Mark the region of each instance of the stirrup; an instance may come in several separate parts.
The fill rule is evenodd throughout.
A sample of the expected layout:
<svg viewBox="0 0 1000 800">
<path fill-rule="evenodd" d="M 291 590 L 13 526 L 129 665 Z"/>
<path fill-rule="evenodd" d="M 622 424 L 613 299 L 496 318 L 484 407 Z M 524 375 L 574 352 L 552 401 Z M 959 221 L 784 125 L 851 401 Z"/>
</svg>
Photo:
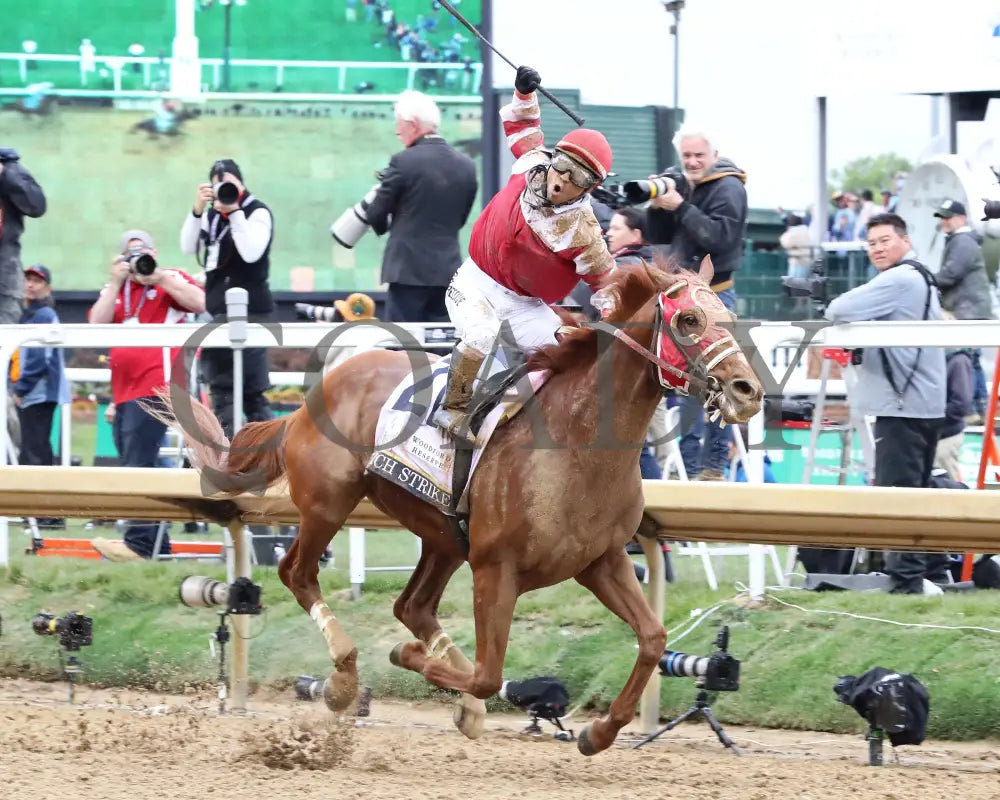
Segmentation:
<svg viewBox="0 0 1000 800">
<path fill-rule="evenodd" d="M 432 418 L 433 423 L 457 439 L 475 447 L 479 445 L 479 440 L 470 428 L 471 416 L 468 412 L 460 409 L 450 409 L 441 407 L 434 414 Z"/>
</svg>

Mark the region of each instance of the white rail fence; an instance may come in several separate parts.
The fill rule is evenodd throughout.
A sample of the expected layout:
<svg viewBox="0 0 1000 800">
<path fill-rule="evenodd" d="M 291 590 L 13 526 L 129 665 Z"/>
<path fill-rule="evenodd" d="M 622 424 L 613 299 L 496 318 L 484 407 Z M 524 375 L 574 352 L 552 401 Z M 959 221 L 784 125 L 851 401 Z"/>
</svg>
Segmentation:
<svg viewBox="0 0 1000 800">
<path fill-rule="evenodd" d="M 811 348 L 834 347 L 860 348 L 876 346 L 965 347 L 995 347 L 1000 345 L 1000 321 L 884 322 L 861 322 L 825 327 L 816 332 L 807 345 Z M 21 346 L 75 347 L 79 348 L 138 347 L 185 347 L 204 326 L 195 324 L 171 325 L 146 325 L 130 328 L 128 340 L 122 342 L 120 325 L 0 325 L 0 364 L 6 372 L 14 352 Z M 314 323 L 289 323 L 265 326 L 252 323 L 246 327 L 246 347 L 274 347 L 312 349 L 337 326 L 318 326 Z M 760 352 L 770 354 L 768 364 L 776 381 L 782 381 L 787 354 L 801 343 L 807 329 L 795 323 L 765 322 L 751 329 L 750 336 Z M 750 545 L 750 596 L 761 597 L 764 592 L 766 548 L 761 545 Z M 815 382 L 805 377 L 804 359 L 792 368 L 784 393 L 815 391 Z M 763 483 L 764 449 L 751 447 L 748 453 L 746 472 L 750 483 Z M 209 348 L 231 348 L 228 323 L 211 328 L 198 345 Z M 421 345 L 427 346 L 427 329 L 441 330 L 442 325 L 400 325 Z M 749 424 L 749 443 L 758 443 L 764 440 L 764 416 L 761 412 Z M 6 518 L 0 520 L 0 558 L 4 558 L 9 550 Z M 0 420 L 7 419 L 7 392 L 0 392 Z M 63 459 L 69 451 L 68 438 L 64 438 Z M 6 456 L 0 462 L 6 465 Z"/>
<path fill-rule="evenodd" d="M 230 58 L 230 67 L 235 70 L 252 70 L 258 82 L 269 77 L 270 88 L 257 92 L 224 92 L 211 95 L 211 88 L 220 86 L 225 60 L 220 58 L 201 58 L 202 90 L 209 99 L 219 97 L 231 99 L 250 98 L 278 93 L 281 100 L 318 99 L 373 100 L 394 98 L 396 93 L 360 94 L 353 92 L 350 78 L 359 79 L 373 71 L 389 76 L 403 75 L 406 89 L 422 88 L 417 82 L 421 74 L 442 73 L 444 77 L 445 88 L 457 94 L 444 93 L 441 97 L 450 102 L 480 102 L 482 64 L 453 62 L 428 63 L 420 62 L 379 62 Z M 0 93 L 26 95 L 38 90 L 29 86 L 29 63 L 51 64 L 57 69 L 61 66 L 79 71 L 80 89 L 53 88 L 45 90 L 47 94 L 77 97 L 119 95 L 125 97 L 159 97 L 167 90 L 172 59 L 144 56 L 95 56 L 94 64 L 109 70 L 114 90 L 87 88 L 87 81 L 97 80 L 84 67 L 81 56 L 71 54 L 33 54 L 0 51 L 0 67 L 6 62 L 15 62 L 22 87 L 1 86 Z M 319 74 L 329 91 L 314 93 L 284 93 L 285 79 L 303 71 Z M 142 90 L 123 89 L 123 76 L 129 68 L 142 72 Z M 44 72 L 33 85 L 48 79 Z"/>
</svg>

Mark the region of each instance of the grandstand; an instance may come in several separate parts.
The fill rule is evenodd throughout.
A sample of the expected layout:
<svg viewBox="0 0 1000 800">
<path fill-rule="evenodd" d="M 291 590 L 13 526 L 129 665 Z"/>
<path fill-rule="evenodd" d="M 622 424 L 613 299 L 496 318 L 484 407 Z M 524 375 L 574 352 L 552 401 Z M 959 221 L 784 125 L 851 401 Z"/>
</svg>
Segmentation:
<svg viewBox="0 0 1000 800">
<path fill-rule="evenodd" d="M 347 21 L 347 0 L 246 0 L 246 5 L 232 7 L 230 58 L 299 61 L 399 62 L 405 60 L 479 62 L 479 45 L 441 9 L 435 10 L 429 0 L 386 0 L 397 21 L 420 33 L 404 42 L 409 59 L 403 59 L 402 48 L 389 40 L 375 10 L 370 21 L 360 0 L 356 5 L 356 21 Z M 0 28 L 0 53 L 21 53 L 23 41 L 35 41 L 38 54 L 78 56 L 82 39 L 91 39 L 97 55 L 127 58 L 131 44 L 142 45 L 145 57 L 170 56 L 174 31 L 174 0 L 95 0 L 85 3 L 67 3 L 62 0 L 34 0 L 30 13 L 8 11 Z M 0 87 L 15 87 L 50 80 L 59 88 L 80 88 L 80 74 L 77 62 L 56 62 L 32 61 L 25 82 L 9 61 L 0 66 Z M 196 0 L 196 30 L 201 58 L 222 58 L 223 51 L 224 11 L 217 0 Z M 350 70 L 348 92 L 363 84 L 372 84 L 376 92 L 393 93 L 405 88 L 406 72 L 359 68 Z M 334 92 L 329 73 L 313 69 L 290 69 L 281 90 L 291 92 Z M 232 91 L 272 91 L 275 87 L 274 68 L 236 66 L 232 69 Z M 459 70 L 449 80 L 428 70 L 419 86 L 429 91 L 452 94 L 469 93 Z M 135 67 L 122 74 L 122 89 L 156 88 L 157 72 Z M 466 0 L 461 10 L 475 23 L 480 15 L 479 3 Z M 111 75 L 98 73 L 89 88 L 111 88 Z M 210 83 L 213 75 L 206 70 L 202 80 Z M 15 0 L 4 0 L 4 5 L 13 6 Z"/>
</svg>

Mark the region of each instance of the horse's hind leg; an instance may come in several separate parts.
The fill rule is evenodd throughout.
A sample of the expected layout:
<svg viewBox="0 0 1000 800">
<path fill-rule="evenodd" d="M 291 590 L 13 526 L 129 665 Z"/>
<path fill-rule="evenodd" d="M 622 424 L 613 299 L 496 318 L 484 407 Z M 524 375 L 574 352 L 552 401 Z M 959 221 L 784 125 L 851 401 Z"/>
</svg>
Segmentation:
<svg viewBox="0 0 1000 800">
<path fill-rule="evenodd" d="M 575 580 L 590 590 L 610 610 L 622 619 L 636 632 L 639 650 L 636 662 L 626 684 L 605 715 L 583 730 L 578 741 L 578 749 L 585 755 L 593 755 L 609 747 L 621 729 L 634 719 L 637 703 L 665 647 L 666 633 L 662 624 L 651 610 L 636 578 L 631 560 L 623 549 L 615 549 L 591 564 Z"/>
<path fill-rule="evenodd" d="M 357 695 L 359 683 L 357 669 L 357 649 L 323 599 L 318 578 L 320 558 L 331 540 L 363 496 L 363 488 L 360 481 L 355 484 L 338 483 L 336 492 L 330 495 L 325 491 L 322 499 L 314 494 L 306 500 L 292 496 L 301 513 L 300 526 L 297 536 L 279 566 L 279 575 L 284 585 L 291 591 L 302 608 L 308 613 L 324 635 L 335 670 L 324 684 L 324 700 L 332 711 L 339 712 L 348 707 Z"/>
<path fill-rule="evenodd" d="M 428 657 L 443 659 L 456 669 L 469 674 L 473 673 L 473 665 L 442 629 L 437 618 L 438 604 L 450 579 L 465 559 L 458 555 L 446 554 L 435 551 L 425 542 L 418 564 L 404 590 L 394 605 L 394 615 L 421 641 L 397 645 L 390 655 L 392 663 L 421 673 Z M 457 703 L 453 717 L 456 727 L 470 739 L 477 739 L 483 732 L 486 712 L 485 701 L 464 692 Z"/>
</svg>

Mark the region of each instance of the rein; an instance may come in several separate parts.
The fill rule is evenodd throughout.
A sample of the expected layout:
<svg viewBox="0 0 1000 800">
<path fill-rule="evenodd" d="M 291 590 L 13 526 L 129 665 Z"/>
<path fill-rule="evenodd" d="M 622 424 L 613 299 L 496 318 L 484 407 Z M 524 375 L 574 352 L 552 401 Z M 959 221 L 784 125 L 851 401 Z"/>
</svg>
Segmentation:
<svg viewBox="0 0 1000 800">
<path fill-rule="evenodd" d="M 693 386 L 696 393 L 709 388 L 710 382 L 715 381 L 714 378 L 701 379 L 679 369 L 626 335 L 622 329 L 615 327 L 613 333 L 614 337 L 642 356 L 656 366 L 678 378 L 683 383 L 674 387 L 686 394 L 690 394 Z"/>
</svg>

